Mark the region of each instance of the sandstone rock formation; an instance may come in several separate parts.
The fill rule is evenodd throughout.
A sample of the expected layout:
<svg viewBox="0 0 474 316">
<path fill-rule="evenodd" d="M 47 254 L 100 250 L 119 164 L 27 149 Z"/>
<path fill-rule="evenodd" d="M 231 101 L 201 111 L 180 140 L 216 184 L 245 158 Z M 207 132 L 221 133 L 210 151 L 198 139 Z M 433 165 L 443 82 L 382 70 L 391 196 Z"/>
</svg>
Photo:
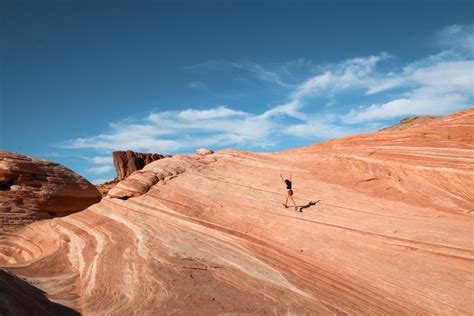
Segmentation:
<svg viewBox="0 0 474 316">
<path fill-rule="evenodd" d="M 100 193 L 85 179 L 60 164 L 41 159 L 33 158 L 5 151 L 0 151 L 0 233 L 20 227 L 37 220 L 67 215 L 84 209 L 101 200 Z"/>
<path fill-rule="evenodd" d="M 206 156 L 204 155 L 209 155 L 214 153 L 215 152 L 209 149 L 201 148 L 199 149 L 197 149 L 196 152 L 198 155 Z"/>
<path fill-rule="evenodd" d="M 209 156 L 181 155 L 155 161 L 119 184 L 109 197 L 81 212 L 64 217 L 34 223 L 13 234 L 0 237 L 0 265 L 9 271 L 24 277 L 46 292 L 50 299 L 75 309 L 86 315 L 109 314 L 223 314 L 228 313 L 325 315 L 329 314 L 390 315 L 436 314 L 443 315 L 468 315 L 474 313 L 474 285 L 472 272 L 474 249 L 472 232 L 474 208 L 474 108 L 409 128 L 348 137 L 302 148 L 275 153 L 254 153 L 232 150 L 221 151 Z M 282 207 L 286 191 L 278 176 L 292 174 L 295 201 L 305 210 L 301 213 Z"/>
<path fill-rule="evenodd" d="M 107 196 L 108 192 L 113 188 L 119 183 L 119 181 L 116 177 L 115 179 L 100 184 L 96 184 L 95 186 L 102 196 L 103 197 Z"/>
<path fill-rule="evenodd" d="M 133 174 L 126 179 L 120 182 L 108 192 L 107 196 L 113 198 L 127 199 L 131 197 L 139 196 L 147 192 L 150 188 L 161 180 L 163 180 L 163 185 L 168 180 L 187 170 L 194 160 L 190 162 L 179 160 L 181 159 L 164 158 L 162 163 L 146 166 L 143 170 L 134 172 Z"/>
<path fill-rule="evenodd" d="M 117 179 L 121 180 L 125 179 L 135 171 L 140 170 L 146 165 L 156 160 L 161 159 L 168 156 L 163 155 L 159 154 L 147 153 L 140 153 L 129 150 L 127 151 L 117 151 L 113 152 L 114 165 L 116 169 L 117 173 Z"/>
</svg>

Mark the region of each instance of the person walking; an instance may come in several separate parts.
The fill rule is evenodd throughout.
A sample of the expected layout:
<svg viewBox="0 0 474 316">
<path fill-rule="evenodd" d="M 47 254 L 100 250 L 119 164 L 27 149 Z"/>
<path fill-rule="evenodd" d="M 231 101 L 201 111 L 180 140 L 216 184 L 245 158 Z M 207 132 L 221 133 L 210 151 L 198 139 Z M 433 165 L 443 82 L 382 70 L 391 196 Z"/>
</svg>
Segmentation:
<svg viewBox="0 0 474 316">
<path fill-rule="evenodd" d="M 280 176 L 282 180 L 285 184 L 286 185 L 287 193 L 286 199 L 284 204 L 285 208 L 288 208 L 288 200 L 291 200 L 295 208 L 295 211 L 298 211 L 298 208 L 293 198 L 293 195 L 294 193 L 292 189 L 292 175 L 291 173 L 289 179 L 284 179 L 281 173 Z M 301 210 L 300 211 L 301 213 Z"/>
</svg>

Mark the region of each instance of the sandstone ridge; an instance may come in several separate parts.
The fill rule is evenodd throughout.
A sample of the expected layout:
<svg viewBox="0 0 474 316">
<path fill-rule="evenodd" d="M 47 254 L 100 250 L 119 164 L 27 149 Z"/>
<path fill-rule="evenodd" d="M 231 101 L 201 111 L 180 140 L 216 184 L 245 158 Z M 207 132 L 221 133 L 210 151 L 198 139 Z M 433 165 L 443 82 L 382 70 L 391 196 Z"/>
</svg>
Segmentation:
<svg viewBox="0 0 474 316">
<path fill-rule="evenodd" d="M 105 198 L 83 211 L 64 217 L 33 223 L 15 233 L 0 237 L 0 266 L 30 281 L 47 293 L 48 298 L 88 315 L 107 314 L 139 314 L 143 315 L 192 313 L 198 315 L 234 313 L 255 314 L 364 315 L 411 314 L 470 315 L 474 314 L 472 271 L 474 248 L 472 240 L 474 182 L 474 110 L 472 109 L 408 128 L 347 137 L 310 146 L 276 153 L 253 153 L 228 149 L 208 155 L 178 155 L 153 162 L 123 181 Z M 305 209 L 301 214 L 283 207 L 286 190 L 279 177 L 280 172 L 286 177 L 292 174 L 295 201 Z"/>
</svg>

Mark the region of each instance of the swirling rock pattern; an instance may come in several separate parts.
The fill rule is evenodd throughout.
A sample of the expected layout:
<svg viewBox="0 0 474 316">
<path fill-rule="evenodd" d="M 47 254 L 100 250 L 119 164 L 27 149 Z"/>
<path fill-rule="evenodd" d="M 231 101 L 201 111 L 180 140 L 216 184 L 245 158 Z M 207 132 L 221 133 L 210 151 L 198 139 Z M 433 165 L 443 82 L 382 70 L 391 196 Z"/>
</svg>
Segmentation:
<svg viewBox="0 0 474 316">
<path fill-rule="evenodd" d="M 68 216 L 34 223 L 0 239 L 0 262 L 4 268 L 24 278 L 47 293 L 51 300 L 75 309 L 86 315 L 119 314 L 123 315 L 252 313 L 301 314 L 323 315 L 328 314 L 429 314 L 452 315 L 473 314 L 473 235 L 474 143 L 473 139 L 474 113 L 473 109 L 401 130 L 354 136 L 278 153 L 254 153 L 232 150 L 226 150 L 205 156 L 193 155 L 172 157 L 155 161 L 133 175 L 106 198 L 85 210 Z M 301 205 L 321 200 L 301 213 L 283 207 L 285 187 L 279 178 L 279 173 L 292 174 L 295 200 Z"/>
<path fill-rule="evenodd" d="M 13 230 L 37 220 L 67 215 L 84 209 L 100 200 L 101 196 L 98 190 L 85 179 L 62 165 L 42 159 L 34 158 L 5 151 L 0 151 L 0 233 Z"/>
</svg>

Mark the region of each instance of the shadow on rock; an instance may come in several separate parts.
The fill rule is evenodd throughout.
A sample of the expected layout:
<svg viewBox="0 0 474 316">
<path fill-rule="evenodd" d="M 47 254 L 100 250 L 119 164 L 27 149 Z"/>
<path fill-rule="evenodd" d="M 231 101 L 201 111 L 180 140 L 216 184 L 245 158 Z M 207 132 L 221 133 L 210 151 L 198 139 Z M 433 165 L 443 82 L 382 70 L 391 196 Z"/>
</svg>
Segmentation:
<svg viewBox="0 0 474 316">
<path fill-rule="evenodd" d="M 300 206 L 298 206 L 300 211 L 302 211 L 304 209 L 308 208 L 312 206 L 314 206 L 321 201 L 319 200 L 315 201 L 312 201 L 308 202 L 308 204 Z"/>
<path fill-rule="evenodd" d="M 33 286 L 12 274 L 0 269 L 0 315 L 4 316 L 43 315 L 81 315 L 77 311 L 62 305 L 52 302 L 48 299 L 43 291 Z"/>
</svg>

